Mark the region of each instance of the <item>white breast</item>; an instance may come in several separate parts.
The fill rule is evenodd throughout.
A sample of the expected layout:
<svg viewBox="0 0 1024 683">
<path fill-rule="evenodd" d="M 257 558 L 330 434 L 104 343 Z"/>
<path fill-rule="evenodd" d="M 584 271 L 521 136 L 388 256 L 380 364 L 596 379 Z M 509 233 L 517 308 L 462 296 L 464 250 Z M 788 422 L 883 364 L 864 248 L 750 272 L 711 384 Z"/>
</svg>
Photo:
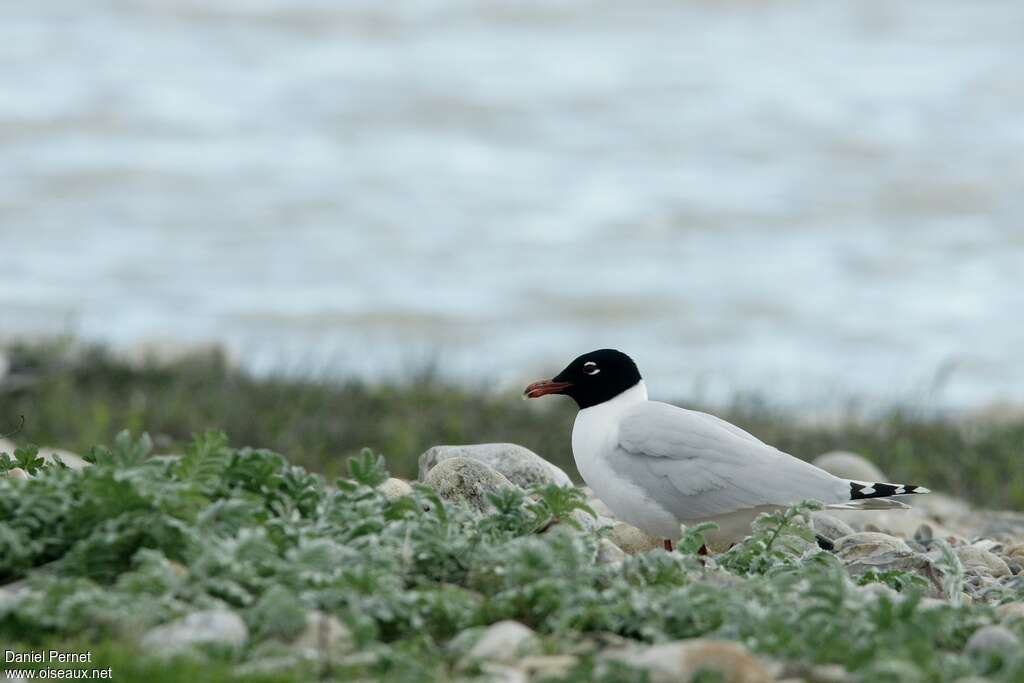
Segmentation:
<svg viewBox="0 0 1024 683">
<path fill-rule="evenodd" d="M 651 534 L 664 538 L 677 539 L 679 535 L 679 522 L 644 491 L 615 472 L 608 462 L 617 448 L 619 419 L 623 411 L 639 401 L 648 400 L 646 387 L 642 379 L 638 384 L 611 400 L 579 411 L 572 431 L 572 449 L 577 467 L 582 477 L 595 493 L 619 518 Z"/>
</svg>

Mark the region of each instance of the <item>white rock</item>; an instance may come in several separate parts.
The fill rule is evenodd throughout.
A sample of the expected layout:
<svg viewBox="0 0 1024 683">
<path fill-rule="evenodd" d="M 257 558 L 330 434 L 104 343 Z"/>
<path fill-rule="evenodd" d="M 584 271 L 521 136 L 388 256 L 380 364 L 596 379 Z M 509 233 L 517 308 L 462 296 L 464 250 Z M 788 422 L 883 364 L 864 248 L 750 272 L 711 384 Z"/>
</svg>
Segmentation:
<svg viewBox="0 0 1024 683">
<path fill-rule="evenodd" d="M 473 659 L 492 660 L 502 662 L 510 662 L 514 661 L 531 649 L 535 648 L 538 643 L 537 637 L 530 628 L 514 620 L 503 620 L 490 625 L 483 633 L 469 652 L 469 657 Z"/>
<path fill-rule="evenodd" d="M 1014 632 L 1001 625 L 988 625 L 980 628 L 971 636 L 966 645 L 965 649 L 966 653 L 976 653 L 983 654 L 996 653 L 1004 655 L 1010 655 L 1016 652 L 1020 646 L 1020 641 Z"/>
<path fill-rule="evenodd" d="M 1000 605 L 995 609 L 1001 620 L 1005 622 L 1016 621 L 1020 620 L 1024 622 L 1024 602 L 1013 602 Z"/>
<path fill-rule="evenodd" d="M 48 463 L 53 463 L 58 459 L 70 468 L 74 470 L 80 470 L 91 465 L 80 456 L 73 452 L 59 448 L 45 447 L 39 447 L 38 456 L 42 458 Z"/>
<path fill-rule="evenodd" d="M 23 469 L 18 467 L 14 467 L 8 471 L 6 477 L 14 479 L 20 479 L 27 480 L 31 478 L 29 474 Z"/>
<path fill-rule="evenodd" d="M 914 556 L 913 550 L 902 540 L 886 534 L 875 532 L 858 532 L 847 536 L 841 537 L 835 541 L 835 551 L 839 558 L 847 562 L 856 561 L 891 553 L 900 556 Z"/>
<path fill-rule="evenodd" d="M 622 561 L 626 559 L 626 553 L 618 546 L 607 539 L 602 538 L 598 542 L 596 556 L 596 563 L 601 564 L 607 564 Z"/>
<path fill-rule="evenodd" d="M 515 486 L 506 477 L 482 462 L 466 458 L 457 457 L 444 460 L 427 472 L 425 483 L 434 488 L 441 497 L 449 501 L 465 503 L 482 513 L 492 507 L 486 495 L 507 487 Z"/>
<path fill-rule="evenodd" d="M 564 471 L 523 446 L 509 443 L 487 443 L 463 445 L 442 445 L 431 447 L 419 457 L 419 479 L 424 482 L 429 471 L 439 463 L 451 458 L 467 458 L 481 462 L 496 470 L 516 485 L 525 488 L 535 484 L 555 483 L 562 486 L 572 485 L 571 480 Z"/>
<path fill-rule="evenodd" d="M 616 519 L 614 512 L 601 500 L 599 498 L 588 496 L 587 503 L 598 515 L 612 519 Z"/>
<path fill-rule="evenodd" d="M 292 641 L 292 646 L 299 650 L 316 652 L 325 651 L 333 651 L 349 648 L 353 642 L 352 633 L 342 622 L 332 615 L 326 614 L 318 610 L 312 610 L 306 614 L 306 624 L 302 632 Z"/>
<path fill-rule="evenodd" d="M 493 662 L 486 662 L 481 667 L 481 671 L 484 676 L 483 680 L 487 681 L 487 683 L 529 683 L 530 679 L 526 672 L 518 668 Z M 477 678 L 470 679 L 476 681 L 481 680 Z M 465 679 L 458 679 L 460 682 Z"/>
<path fill-rule="evenodd" d="M 387 498 L 392 499 L 412 495 L 413 491 L 411 485 L 403 480 L 391 477 L 377 487 Z"/>
<path fill-rule="evenodd" d="M 990 552 L 974 546 L 964 546 L 954 549 L 966 571 L 980 571 L 988 574 L 996 578 L 1011 575 L 1009 567 L 1001 558 Z"/>
<path fill-rule="evenodd" d="M 853 528 L 848 524 L 842 520 L 832 515 L 818 511 L 811 514 L 813 532 L 833 541 L 839 538 L 845 536 L 855 533 Z"/>
<path fill-rule="evenodd" d="M 884 474 L 874 463 L 855 453 L 844 451 L 831 451 L 820 456 L 813 461 L 814 465 L 838 477 L 869 482 L 887 482 L 888 480 Z"/>
<path fill-rule="evenodd" d="M 664 539 L 660 539 L 649 535 L 637 528 L 624 522 L 616 522 L 612 529 L 611 536 L 611 541 L 626 553 L 631 555 L 650 551 L 659 548 L 663 548 Z"/>
<path fill-rule="evenodd" d="M 144 635 L 141 642 L 144 648 L 155 654 L 169 655 L 189 646 L 208 643 L 223 644 L 236 647 L 243 646 L 248 639 L 248 629 L 239 615 L 227 609 L 212 609 L 191 613 L 183 618 L 152 629 Z"/>
<path fill-rule="evenodd" d="M 681 681 L 690 681 L 701 670 L 719 673 L 724 683 L 769 683 L 775 679 L 767 668 L 743 646 L 736 642 L 705 639 L 690 639 L 628 650 L 624 652 L 610 653 L 608 657 L 646 671 L 653 683 L 675 683 Z"/>
</svg>

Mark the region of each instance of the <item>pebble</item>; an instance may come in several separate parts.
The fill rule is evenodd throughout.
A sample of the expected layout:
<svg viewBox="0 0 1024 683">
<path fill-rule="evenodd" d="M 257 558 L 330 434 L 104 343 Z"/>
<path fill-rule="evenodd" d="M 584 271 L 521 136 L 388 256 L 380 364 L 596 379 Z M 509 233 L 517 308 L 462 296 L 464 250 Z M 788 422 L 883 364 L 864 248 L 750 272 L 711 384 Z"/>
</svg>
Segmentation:
<svg viewBox="0 0 1024 683">
<path fill-rule="evenodd" d="M 997 578 L 1011 575 L 1010 570 L 1006 562 L 993 553 L 975 546 L 964 546 L 954 549 L 966 572 L 983 572 Z"/>
<path fill-rule="evenodd" d="M 994 609 L 1002 621 L 1011 621 L 1024 620 L 1024 602 L 1013 602 L 1000 605 Z"/>
<path fill-rule="evenodd" d="M 213 609 L 191 613 L 183 618 L 152 629 L 142 637 L 142 646 L 155 654 L 166 655 L 173 654 L 191 645 L 214 643 L 240 647 L 248 640 L 248 630 L 241 617 L 229 609 Z"/>
<path fill-rule="evenodd" d="M 524 657 L 519 663 L 519 668 L 526 673 L 531 680 L 566 677 L 577 665 L 579 661 L 579 657 L 569 654 L 557 654 L 553 655 L 537 655 Z"/>
<path fill-rule="evenodd" d="M 1020 646 L 1020 641 L 1016 634 L 1003 625 L 988 625 L 980 628 L 971 636 L 966 645 L 965 652 L 972 654 L 993 654 L 1010 655 L 1017 651 Z"/>
<path fill-rule="evenodd" d="M 13 479 L 18 479 L 27 480 L 31 478 L 26 471 L 19 467 L 15 467 L 7 471 L 6 477 Z"/>
<path fill-rule="evenodd" d="M 813 512 L 811 516 L 813 531 L 829 540 L 834 541 L 841 537 L 850 535 L 855 533 L 854 529 L 848 524 L 842 520 L 832 515 L 820 512 Z"/>
<path fill-rule="evenodd" d="M 616 522 L 612 528 L 611 541 L 627 554 L 637 554 L 664 547 L 664 540 L 649 535 L 637 528 L 624 522 Z"/>
<path fill-rule="evenodd" d="M 767 668 L 743 646 L 737 642 L 707 639 L 690 639 L 631 649 L 606 656 L 647 672 L 652 683 L 673 683 L 679 681 L 690 681 L 702 670 L 718 674 L 722 683 L 770 683 L 774 678 Z"/>
<path fill-rule="evenodd" d="M 79 470 L 92 465 L 79 455 L 73 452 L 62 449 L 49 447 L 41 447 L 37 455 L 49 463 L 53 463 L 58 459 L 73 470 Z"/>
<path fill-rule="evenodd" d="M 887 482 L 888 478 L 884 474 L 875 464 L 858 454 L 846 451 L 831 451 L 818 457 L 813 461 L 814 465 L 838 477 L 868 482 Z"/>
<path fill-rule="evenodd" d="M 455 457 L 440 462 L 427 473 L 425 483 L 434 488 L 441 497 L 453 502 L 463 502 L 478 511 L 483 512 L 491 508 L 487 495 L 500 489 L 514 486 L 506 477 L 484 463 L 468 458 Z"/>
<path fill-rule="evenodd" d="M 495 623 L 486 628 L 468 653 L 469 658 L 502 662 L 512 662 L 517 660 L 524 654 L 538 646 L 539 642 L 534 632 L 528 627 L 514 620 L 504 620 Z"/>
<path fill-rule="evenodd" d="M 478 461 L 492 468 L 520 487 L 527 488 L 535 484 L 555 483 L 561 486 L 572 486 L 571 480 L 565 472 L 525 447 L 509 443 L 488 443 L 464 445 L 439 445 L 426 450 L 419 458 L 419 479 L 424 482 L 430 471 L 439 464 L 451 458 L 462 458 Z"/>
<path fill-rule="evenodd" d="M 403 480 L 394 477 L 388 479 L 376 488 L 389 499 L 394 499 L 412 495 L 413 490 L 410 484 Z"/>
<path fill-rule="evenodd" d="M 597 547 L 596 558 L 596 564 L 608 564 L 625 560 L 627 556 L 625 552 L 618 546 L 609 540 L 603 538 L 598 541 Z"/>
<path fill-rule="evenodd" d="M 306 615 L 306 623 L 302 631 L 292 642 L 292 647 L 305 652 L 316 652 L 346 650 L 350 648 L 353 642 L 352 632 L 336 617 L 317 610 L 311 610 Z"/>
<path fill-rule="evenodd" d="M 914 555 L 912 549 L 902 540 L 889 535 L 877 532 L 857 532 L 852 534 L 838 538 L 835 542 L 835 551 L 841 559 L 848 563 L 856 561 L 864 561 L 886 556 L 905 557 Z"/>
</svg>

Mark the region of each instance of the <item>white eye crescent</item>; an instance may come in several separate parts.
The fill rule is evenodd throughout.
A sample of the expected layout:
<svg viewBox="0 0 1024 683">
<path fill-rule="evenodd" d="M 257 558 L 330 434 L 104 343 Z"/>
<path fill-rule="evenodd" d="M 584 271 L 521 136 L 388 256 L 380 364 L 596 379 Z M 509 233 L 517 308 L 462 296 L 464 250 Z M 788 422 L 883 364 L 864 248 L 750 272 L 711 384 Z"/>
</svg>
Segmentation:
<svg viewBox="0 0 1024 683">
<path fill-rule="evenodd" d="M 583 369 L 584 373 L 588 375 L 594 375 L 599 374 L 600 370 L 595 362 L 589 361 L 583 364 Z"/>
</svg>

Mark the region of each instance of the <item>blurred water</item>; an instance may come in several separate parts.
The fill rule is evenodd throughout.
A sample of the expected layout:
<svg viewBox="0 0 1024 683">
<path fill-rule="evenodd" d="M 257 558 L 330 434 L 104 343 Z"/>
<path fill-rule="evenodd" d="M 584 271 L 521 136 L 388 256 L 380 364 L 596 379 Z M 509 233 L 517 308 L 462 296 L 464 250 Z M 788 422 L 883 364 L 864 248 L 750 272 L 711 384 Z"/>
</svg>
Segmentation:
<svg viewBox="0 0 1024 683">
<path fill-rule="evenodd" d="M 46 0 L 3 4 L 0 16 L 0 337 L 67 331 L 129 347 L 143 341 L 222 340 L 258 370 L 393 374 L 435 359 L 443 371 L 475 383 L 508 386 L 554 371 L 579 351 L 614 344 L 636 357 L 658 396 L 696 393 L 711 401 L 754 390 L 777 402 L 815 409 L 850 398 L 972 408 L 999 399 L 1024 400 L 1024 68 L 1024 2 L 925 0 L 630 2 L 535 1 L 396 2 L 319 0 Z"/>
</svg>

